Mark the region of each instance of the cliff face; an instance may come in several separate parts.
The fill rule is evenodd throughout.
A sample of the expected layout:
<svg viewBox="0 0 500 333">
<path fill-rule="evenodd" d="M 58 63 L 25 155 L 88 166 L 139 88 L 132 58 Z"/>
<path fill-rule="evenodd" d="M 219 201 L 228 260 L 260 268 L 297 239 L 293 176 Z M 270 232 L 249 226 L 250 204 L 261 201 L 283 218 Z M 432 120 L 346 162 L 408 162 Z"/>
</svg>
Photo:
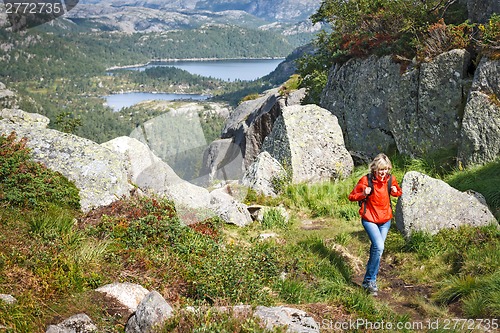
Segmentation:
<svg viewBox="0 0 500 333">
<path fill-rule="evenodd" d="M 446 150 L 454 152 L 463 164 L 485 163 L 497 157 L 500 152 L 500 106 L 498 102 L 500 95 L 498 77 L 500 77 L 500 61 L 484 58 L 475 71 L 471 73 L 472 63 L 470 56 L 465 50 L 453 50 L 439 56 L 430 62 L 404 70 L 389 57 L 372 57 L 363 60 L 353 59 L 341 66 L 336 66 L 331 69 L 327 85 L 323 92 L 321 105 L 337 116 L 343 131 L 347 147 L 350 151 L 371 156 L 381 151 L 389 152 L 396 150 L 403 154 L 415 157 L 420 157 Z"/>
<path fill-rule="evenodd" d="M 453 50 L 442 54 L 430 61 L 404 68 L 389 57 L 370 57 L 366 59 L 352 59 L 342 65 L 335 65 L 330 71 L 327 84 L 323 92 L 320 105 L 337 116 L 343 131 L 347 148 L 354 154 L 372 156 L 381 151 L 389 152 L 396 151 L 409 156 L 419 157 L 443 151 L 452 152 L 463 165 L 480 164 L 493 160 L 500 155 L 500 65 L 500 61 L 483 57 L 479 63 L 464 50 Z M 459 0 L 466 9 L 470 22 L 485 23 L 493 13 L 500 13 L 500 2 L 496 0 Z"/>
</svg>

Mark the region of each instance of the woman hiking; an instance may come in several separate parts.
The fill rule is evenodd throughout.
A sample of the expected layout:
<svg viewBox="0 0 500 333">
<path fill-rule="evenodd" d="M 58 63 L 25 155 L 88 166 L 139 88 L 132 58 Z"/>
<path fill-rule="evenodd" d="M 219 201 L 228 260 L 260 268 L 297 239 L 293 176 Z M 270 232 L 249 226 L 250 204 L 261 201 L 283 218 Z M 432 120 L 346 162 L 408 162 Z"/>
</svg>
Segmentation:
<svg viewBox="0 0 500 333">
<path fill-rule="evenodd" d="M 382 153 L 377 155 L 370 164 L 370 173 L 362 177 L 349 195 L 349 200 L 361 202 L 359 212 L 361 216 L 362 224 L 371 242 L 369 257 L 362 286 L 373 295 L 377 295 L 378 290 L 377 283 L 377 277 L 380 265 L 380 261 L 384 248 L 384 244 L 391 224 L 391 220 L 393 216 L 390 196 L 398 197 L 403 193 L 395 177 L 391 173 L 392 165 L 389 159 L 385 154 Z"/>
</svg>

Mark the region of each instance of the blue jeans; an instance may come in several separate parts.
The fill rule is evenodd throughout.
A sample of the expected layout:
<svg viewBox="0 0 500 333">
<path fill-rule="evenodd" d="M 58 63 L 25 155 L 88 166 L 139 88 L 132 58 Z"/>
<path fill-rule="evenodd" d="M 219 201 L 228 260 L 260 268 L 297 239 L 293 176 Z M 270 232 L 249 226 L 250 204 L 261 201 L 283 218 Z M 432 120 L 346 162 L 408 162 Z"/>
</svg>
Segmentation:
<svg viewBox="0 0 500 333">
<path fill-rule="evenodd" d="M 382 224 L 376 224 L 362 219 L 362 224 L 369 237 L 370 241 L 371 241 L 370 254 L 366 269 L 366 273 L 364 277 L 363 284 L 376 284 L 376 281 L 380 265 L 380 261 L 384 248 L 384 244 L 391 224 L 390 220 Z"/>
</svg>

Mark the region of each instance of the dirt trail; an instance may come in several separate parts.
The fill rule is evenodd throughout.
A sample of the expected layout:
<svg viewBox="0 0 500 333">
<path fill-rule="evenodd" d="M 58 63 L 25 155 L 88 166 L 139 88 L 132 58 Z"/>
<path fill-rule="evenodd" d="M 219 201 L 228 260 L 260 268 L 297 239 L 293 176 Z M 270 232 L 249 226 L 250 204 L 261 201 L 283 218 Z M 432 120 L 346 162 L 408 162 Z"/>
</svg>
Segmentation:
<svg viewBox="0 0 500 333">
<path fill-rule="evenodd" d="M 418 298 L 430 299 L 432 291 L 431 286 L 421 285 L 413 285 L 408 283 L 393 273 L 397 268 L 382 261 L 379 273 L 379 288 L 378 295 L 374 297 L 388 305 L 391 308 L 397 313 L 401 315 L 407 315 L 411 321 L 423 321 L 427 319 L 425 314 L 418 310 L 418 306 L 415 301 Z M 363 274 L 354 277 L 353 282 L 361 287 L 363 278 Z"/>
</svg>

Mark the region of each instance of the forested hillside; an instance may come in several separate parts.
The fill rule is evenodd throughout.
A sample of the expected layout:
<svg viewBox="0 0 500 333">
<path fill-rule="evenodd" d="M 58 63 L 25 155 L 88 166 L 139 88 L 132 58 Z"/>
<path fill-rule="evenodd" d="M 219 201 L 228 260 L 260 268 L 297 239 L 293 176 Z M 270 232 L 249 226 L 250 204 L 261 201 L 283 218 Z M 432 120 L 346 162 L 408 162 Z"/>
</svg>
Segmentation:
<svg viewBox="0 0 500 333">
<path fill-rule="evenodd" d="M 176 92 L 177 87 L 182 85 L 185 93 L 207 92 L 217 95 L 244 89 L 243 95 L 251 87 L 250 92 L 265 88 L 269 85 L 240 82 L 230 83 L 217 80 L 209 80 L 178 70 L 150 71 L 142 74 L 124 73 L 111 76 L 106 73 L 107 67 L 144 63 L 159 59 L 210 58 L 245 58 L 284 57 L 293 50 L 293 45 L 283 37 L 272 32 L 260 31 L 227 26 L 208 26 L 195 30 L 181 30 L 150 34 L 128 34 L 103 32 L 85 33 L 67 32 L 51 26 L 45 26 L 16 34 L 0 29 L 0 58 L 5 66 L 0 66 L 0 82 L 4 82 L 10 89 L 16 90 L 21 98 L 21 106 L 25 111 L 43 114 L 51 118 L 51 127 L 71 132 L 98 142 L 106 141 L 117 136 L 129 134 L 134 125 L 128 123 L 120 116 L 104 106 L 101 96 L 120 90 Z M 236 94 L 237 98 L 242 98 L 241 94 Z"/>
</svg>

